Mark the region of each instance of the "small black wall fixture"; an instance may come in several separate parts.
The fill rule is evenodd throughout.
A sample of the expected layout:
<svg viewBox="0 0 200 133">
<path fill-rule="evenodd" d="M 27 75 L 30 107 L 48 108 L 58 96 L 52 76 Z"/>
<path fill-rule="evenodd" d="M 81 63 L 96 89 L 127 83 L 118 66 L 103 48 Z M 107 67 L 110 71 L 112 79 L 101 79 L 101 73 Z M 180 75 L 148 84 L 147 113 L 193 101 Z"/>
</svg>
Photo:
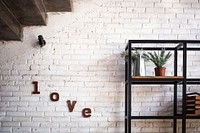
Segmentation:
<svg viewBox="0 0 200 133">
<path fill-rule="evenodd" d="M 38 35 L 39 44 L 42 48 L 46 43 L 46 42 L 43 37 L 42 35 Z"/>
</svg>

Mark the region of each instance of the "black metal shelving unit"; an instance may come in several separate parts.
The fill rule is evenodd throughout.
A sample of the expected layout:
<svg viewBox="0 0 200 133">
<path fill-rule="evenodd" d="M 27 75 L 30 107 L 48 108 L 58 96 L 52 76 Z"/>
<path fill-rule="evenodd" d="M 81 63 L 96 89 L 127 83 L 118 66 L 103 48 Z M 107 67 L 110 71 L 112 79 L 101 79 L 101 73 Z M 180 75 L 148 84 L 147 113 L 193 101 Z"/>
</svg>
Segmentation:
<svg viewBox="0 0 200 133">
<path fill-rule="evenodd" d="M 128 57 L 131 57 L 131 51 L 135 49 L 139 49 L 151 51 L 152 50 L 160 50 L 164 47 L 135 47 L 131 45 L 136 44 L 148 44 L 174 44 L 174 47 L 165 47 L 165 50 L 173 51 L 174 53 L 174 75 L 172 76 L 158 77 L 160 76 L 132 76 L 131 73 L 131 58 L 128 59 L 125 64 L 125 133 L 131 133 L 131 120 L 136 119 L 169 119 L 173 120 L 173 133 L 177 133 L 177 120 L 180 119 L 182 120 L 182 133 L 186 133 L 186 119 L 200 119 L 200 116 L 187 116 L 186 113 L 186 96 L 187 84 L 200 84 L 200 78 L 187 78 L 187 51 L 200 51 L 200 47 L 188 47 L 188 45 L 193 44 L 200 44 L 200 41 L 196 40 L 129 40 L 127 45 L 125 49 L 128 53 Z M 131 89 L 132 85 L 136 85 L 135 84 L 169 84 L 174 86 L 174 97 L 173 108 L 174 108 L 173 112 L 173 116 L 132 116 L 131 113 L 131 104 L 132 92 L 131 94 L 133 88 Z M 177 87 L 180 83 L 182 86 L 182 114 L 178 114 L 177 111 Z M 178 72 L 177 73 L 178 63 L 178 52 L 182 52 L 183 56 L 182 58 L 183 62 L 183 71 L 181 76 L 177 76 Z"/>
</svg>

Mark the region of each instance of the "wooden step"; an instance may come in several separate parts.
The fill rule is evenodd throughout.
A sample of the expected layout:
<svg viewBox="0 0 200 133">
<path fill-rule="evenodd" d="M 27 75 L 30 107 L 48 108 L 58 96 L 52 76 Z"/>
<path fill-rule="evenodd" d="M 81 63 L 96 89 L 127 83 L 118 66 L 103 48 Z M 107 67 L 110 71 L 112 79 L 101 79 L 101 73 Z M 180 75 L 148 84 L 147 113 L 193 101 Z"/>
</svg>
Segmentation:
<svg viewBox="0 0 200 133">
<path fill-rule="evenodd" d="M 71 0 L 1 0 L 0 3 L 0 29 L 1 27 L 0 34 L 0 40 L 6 40 L 4 41 L 15 40 L 21 40 L 22 34 L 22 27 L 25 26 L 42 25 L 46 25 L 47 15 L 47 11 L 52 12 L 61 12 L 66 11 L 64 12 L 71 11 L 72 9 L 72 4 Z"/>
<path fill-rule="evenodd" d="M 1 0 L 0 3 L 0 30 L 1 28 L 0 33 L 0 40 L 21 40 L 22 34 L 22 28 L 20 24 L 13 14 L 10 11 L 5 4 Z"/>
<path fill-rule="evenodd" d="M 46 21 L 47 17 L 45 6 L 43 2 L 43 0 L 3 0 L 3 1 L 13 14 L 16 18 L 21 24 L 22 25 L 26 26 L 39 25 L 46 25 Z"/>
<path fill-rule="evenodd" d="M 72 4 L 71 0 L 44 0 L 45 6 L 47 11 L 50 12 L 67 12 L 65 11 L 70 12 L 72 11 Z"/>
</svg>

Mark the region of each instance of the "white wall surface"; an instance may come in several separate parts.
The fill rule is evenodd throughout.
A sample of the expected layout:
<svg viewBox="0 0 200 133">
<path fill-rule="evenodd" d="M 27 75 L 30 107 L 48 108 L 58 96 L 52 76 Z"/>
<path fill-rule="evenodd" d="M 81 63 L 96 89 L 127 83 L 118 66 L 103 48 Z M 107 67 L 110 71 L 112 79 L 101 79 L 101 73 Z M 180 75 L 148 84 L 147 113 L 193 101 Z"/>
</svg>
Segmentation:
<svg viewBox="0 0 200 133">
<path fill-rule="evenodd" d="M 200 4 L 199 0 L 73 0 L 74 11 L 69 13 L 48 13 L 48 26 L 25 27 L 22 42 L 11 41 L 7 42 L 0 42 L 0 133 L 66 133 L 124 133 L 124 60 L 120 57 L 120 53 L 124 50 L 127 40 L 132 39 L 180 39 L 199 40 L 200 36 Z M 150 86 L 136 87 L 133 92 L 133 115 L 171 115 L 173 108 L 173 86 Z M 171 133 L 173 125 L 172 120 L 138 120 L 132 122 L 132 133 Z M 190 64 L 189 76 L 199 76 L 200 54 L 196 52 L 189 53 Z M 197 120 L 190 120 L 187 125 L 188 129 L 187 133 L 195 133 L 200 132 L 199 123 Z M 83 118 L 81 112 L 84 107 L 92 108 L 92 116 L 89 118 Z M 37 44 L 37 35 L 42 34 L 47 43 L 44 47 L 40 48 Z M 77 102 L 73 112 L 69 112 L 67 106 L 66 100 L 76 100 Z M 60 100 L 57 102 L 50 101 L 49 94 L 57 91 L 60 95 Z M 32 81 L 38 81 L 41 94 L 37 95 L 31 93 L 34 89 Z M 168 75 L 171 74 L 173 66 L 173 59 L 168 63 Z M 153 65 L 148 63 L 148 74 L 153 74 L 152 70 Z M 187 89 L 193 92 L 198 90 L 199 86 L 193 86 Z M 179 124 L 179 133 L 181 130 L 181 124 Z"/>
</svg>

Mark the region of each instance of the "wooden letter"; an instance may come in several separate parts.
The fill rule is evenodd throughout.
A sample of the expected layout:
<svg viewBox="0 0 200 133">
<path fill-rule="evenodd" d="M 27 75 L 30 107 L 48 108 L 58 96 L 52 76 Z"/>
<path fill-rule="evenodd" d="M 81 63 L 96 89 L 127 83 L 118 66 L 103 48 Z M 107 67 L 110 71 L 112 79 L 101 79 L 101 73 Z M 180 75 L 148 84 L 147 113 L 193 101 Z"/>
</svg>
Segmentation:
<svg viewBox="0 0 200 133">
<path fill-rule="evenodd" d="M 34 92 L 33 90 L 32 94 L 40 94 L 40 92 L 38 90 L 38 81 L 33 81 L 32 84 L 34 84 Z"/>
<path fill-rule="evenodd" d="M 54 92 L 50 94 L 50 100 L 53 101 L 58 101 L 59 99 L 59 94 L 56 92 Z"/>
<path fill-rule="evenodd" d="M 92 112 L 90 108 L 85 108 L 82 110 L 82 114 L 84 118 L 88 118 L 91 117 L 91 112 Z"/>
<path fill-rule="evenodd" d="M 73 112 L 74 106 L 75 108 L 76 101 L 72 101 L 72 105 L 70 100 L 67 100 L 68 108 L 69 108 L 69 112 Z"/>
</svg>

